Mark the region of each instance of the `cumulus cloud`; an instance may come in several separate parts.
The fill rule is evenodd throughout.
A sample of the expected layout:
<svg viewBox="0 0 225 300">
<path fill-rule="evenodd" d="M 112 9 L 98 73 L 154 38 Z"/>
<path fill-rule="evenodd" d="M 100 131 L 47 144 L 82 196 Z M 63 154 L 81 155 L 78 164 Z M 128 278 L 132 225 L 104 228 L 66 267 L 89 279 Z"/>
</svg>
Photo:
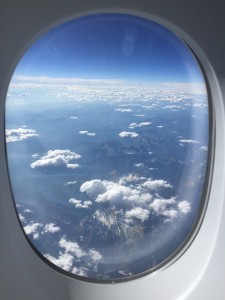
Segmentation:
<svg viewBox="0 0 225 300">
<path fill-rule="evenodd" d="M 181 201 L 180 201 L 177 206 L 178 206 L 179 211 L 183 214 L 186 214 L 190 212 L 191 211 L 191 207 L 189 202 L 185 200 Z"/>
<path fill-rule="evenodd" d="M 139 123 L 131 123 L 129 126 L 129 128 L 133 129 L 134 128 L 139 127 L 148 126 L 152 124 L 151 122 L 140 122 L 142 123 L 137 124 Z"/>
<path fill-rule="evenodd" d="M 73 264 L 74 259 L 73 255 L 70 254 L 66 252 L 64 253 L 60 253 L 59 257 L 57 258 L 56 258 L 49 254 L 45 254 L 45 257 L 51 262 L 60 268 L 66 271 L 70 271 Z"/>
<path fill-rule="evenodd" d="M 90 249 L 88 253 L 90 256 L 92 260 L 92 261 L 97 262 L 102 260 L 103 258 L 101 254 L 96 250 L 94 249 Z"/>
<path fill-rule="evenodd" d="M 68 252 L 74 255 L 79 258 L 80 258 L 85 255 L 87 254 L 80 248 L 80 247 L 77 242 L 72 242 L 65 239 L 67 238 L 62 237 L 59 242 L 59 246 L 65 250 L 65 252 Z"/>
<path fill-rule="evenodd" d="M 101 223 L 110 228 L 115 223 L 117 218 L 126 222 L 131 222 L 135 219 L 138 219 L 143 222 L 148 219 L 150 214 L 153 213 L 166 218 L 166 220 L 171 220 L 177 217 L 181 214 L 186 214 L 192 210 L 189 202 L 185 201 L 178 202 L 174 196 L 169 199 L 164 199 L 159 195 L 160 190 L 174 187 L 169 183 L 162 179 L 154 180 L 150 178 L 140 177 L 136 175 L 131 174 L 122 177 L 116 182 L 96 179 L 85 182 L 80 186 L 80 191 L 87 194 L 97 204 L 107 203 L 117 212 L 114 216 L 110 216 L 102 212 L 101 209 L 96 209 L 95 216 Z M 70 201 L 77 205 L 82 205 L 81 201 L 75 199 Z M 118 211 L 120 214 L 117 215 Z"/>
<path fill-rule="evenodd" d="M 24 225 L 24 230 L 27 235 L 32 235 L 34 239 L 38 239 L 39 237 L 38 228 L 39 228 L 43 226 L 41 223 L 35 222 L 37 223 L 32 223 L 25 226 Z"/>
<path fill-rule="evenodd" d="M 86 201 L 83 202 L 83 204 L 81 200 L 74 199 L 76 198 L 72 198 L 70 199 L 69 200 L 70 203 L 75 205 L 76 208 L 82 208 L 86 209 L 90 207 L 92 204 L 92 202 L 90 200 Z"/>
<path fill-rule="evenodd" d="M 75 120 L 79 118 L 76 116 L 70 116 L 70 119 L 74 119 Z"/>
<path fill-rule="evenodd" d="M 94 180 L 88 181 L 83 183 L 79 190 L 88 194 L 91 198 L 95 200 L 96 203 L 102 203 L 107 202 L 119 208 L 120 206 L 131 207 L 136 205 L 142 205 L 151 200 L 152 196 L 148 193 L 143 192 L 138 189 L 129 187 L 121 184 L 124 180 L 124 179 L 118 183 L 113 182 L 105 180 L 101 181 L 102 180 Z"/>
<path fill-rule="evenodd" d="M 143 183 L 142 186 L 143 187 L 148 189 L 149 190 L 154 190 L 156 191 L 162 188 L 172 188 L 172 185 L 170 184 L 166 181 L 161 179 L 157 180 L 156 180 L 149 179 Z"/>
<path fill-rule="evenodd" d="M 124 137 L 130 137 L 135 138 L 139 136 L 139 134 L 135 132 L 133 132 L 123 131 L 119 133 L 119 136 L 123 138 Z"/>
<path fill-rule="evenodd" d="M 146 209 L 144 209 L 140 207 L 137 207 L 131 210 L 126 212 L 125 215 L 126 218 L 129 219 L 137 218 L 137 219 L 141 220 L 142 223 L 148 219 L 149 217 L 150 211 Z"/>
<path fill-rule="evenodd" d="M 70 163 L 68 163 L 72 160 L 78 159 L 82 157 L 78 154 L 69 150 L 49 150 L 47 153 L 47 155 L 41 157 L 41 158 L 34 162 L 30 165 L 32 169 L 40 167 L 46 167 L 53 166 L 55 167 L 60 166 L 64 166 L 67 168 L 74 169 L 80 166 L 78 164 Z"/>
<path fill-rule="evenodd" d="M 63 269 L 77 275 L 82 276 L 88 276 L 89 269 L 95 269 L 98 263 L 103 260 L 103 256 L 95 249 L 89 249 L 86 251 L 82 250 L 78 243 L 67 240 L 64 236 L 58 242 L 59 246 L 62 250 L 61 249 L 57 258 L 49 254 L 45 254 L 45 257 L 54 264 Z"/>
<path fill-rule="evenodd" d="M 44 227 L 44 232 L 47 233 L 55 233 L 59 231 L 60 231 L 60 227 L 54 225 L 56 224 L 53 223 L 48 223 L 50 224 L 46 224 Z"/>
<path fill-rule="evenodd" d="M 23 128 L 20 128 L 16 129 L 6 129 L 6 141 L 7 143 L 12 142 L 16 142 L 29 139 L 29 138 L 33 137 L 37 137 L 38 135 L 35 130 L 31 129 Z"/>
<path fill-rule="evenodd" d="M 124 176 L 119 179 L 119 184 L 125 184 L 126 182 L 130 183 L 128 182 L 136 182 L 143 179 L 147 179 L 144 177 L 139 177 L 138 175 L 132 174 L 131 173 L 129 174 Z"/>
<path fill-rule="evenodd" d="M 80 189 L 81 192 L 86 192 L 88 196 L 92 197 L 90 198 L 95 198 L 96 196 L 105 192 L 106 190 L 106 186 L 105 181 L 102 181 L 98 179 L 94 179 L 94 180 L 84 182 L 81 186 Z"/>
<path fill-rule="evenodd" d="M 90 136 L 94 136 L 97 134 L 93 132 L 89 132 L 85 130 L 81 130 L 83 131 L 79 131 L 78 133 L 84 135 Z"/>
<path fill-rule="evenodd" d="M 149 208 L 153 210 L 157 215 L 161 215 L 167 217 L 172 218 L 172 219 L 177 217 L 178 213 L 178 211 L 173 208 L 173 206 L 176 202 L 176 198 L 174 197 L 173 197 L 169 199 L 163 199 L 157 198 L 159 199 L 154 199 L 154 200 L 149 206 Z"/>
<path fill-rule="evenodd" d="M 19 214 L 19 218 L 21 222 L 25 222 L 26 221 L 25 217 L 21 214 Z"/>
</svg>

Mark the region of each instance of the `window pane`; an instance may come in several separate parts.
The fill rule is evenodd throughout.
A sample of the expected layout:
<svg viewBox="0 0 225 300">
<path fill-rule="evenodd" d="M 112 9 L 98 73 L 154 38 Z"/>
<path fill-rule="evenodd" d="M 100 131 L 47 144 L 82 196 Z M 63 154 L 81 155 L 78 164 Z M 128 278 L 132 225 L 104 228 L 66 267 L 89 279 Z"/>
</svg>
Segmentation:
<svg viewBox="0 0 225 300">
<path fill-rule="evenodd" d="M 165 263 L 185 244 L 194 228 L 201 213 L 203 191 L 207 168 L 209 135 L 208 100 L 204 79 L 195 57 L 186 45 L 172 33 L 160 25 L 138 17 L 116 14 L 99 14 L 84 17 L 67 22 L 47 32 L 30 47 L 20 61 L 11 80 L 6 101 L 6 141 L 9 171 L 13 195 L 21 223 L 29 240 L 44 257 L 59 268 L 89 280 L 122 280 L 134 277 L 155 269 Z"/>
</svg>

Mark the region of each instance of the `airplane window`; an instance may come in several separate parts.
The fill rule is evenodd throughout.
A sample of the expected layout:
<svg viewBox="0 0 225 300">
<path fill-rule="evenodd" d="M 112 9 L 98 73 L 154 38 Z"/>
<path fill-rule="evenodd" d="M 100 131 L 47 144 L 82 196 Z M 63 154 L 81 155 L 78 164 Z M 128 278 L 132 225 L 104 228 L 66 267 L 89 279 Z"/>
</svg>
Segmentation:
<svg viewBox="0 0 225 300">
<path fill-rule="evenodd" d="M 17 211 L 23 229 L 29 241 L 44 260 L 57 269 L 87 281 L 120 281 L 135 278 L 153 271 L 170 262 L 187 245 L 198 223 L 205 200 L 203 196 L 209 155 L 209 107 L 205 81 L 197 60 L 186 44 L 173 33 L 159 24 L 139 17 L 121 14 L 95 14 L 68 21 L 50 30 L 34 42 L 18 63 L 11 80 L 7 94 L 5 114 L 5 134 L 10 181 Z"/>
</svg>

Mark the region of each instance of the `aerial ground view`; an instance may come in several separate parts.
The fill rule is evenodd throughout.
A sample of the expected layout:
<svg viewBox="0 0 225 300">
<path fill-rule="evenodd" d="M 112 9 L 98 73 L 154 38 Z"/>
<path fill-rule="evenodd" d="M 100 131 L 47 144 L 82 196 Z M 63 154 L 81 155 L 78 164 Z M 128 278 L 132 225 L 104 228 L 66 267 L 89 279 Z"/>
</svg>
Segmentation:
<svg viewBox="0 0 225 300">
<path fill-rule="evenodd" d="M 5 134 L 9 172 L 13 196 L 21 225 L 30 242 L 47 261 L 59 268 L 82 279 L 101 281 L 117 281 L 135 277 L 155 269 L 169 260 L 172 255 L 186 243 L 200 213 L 208 160 L 209 120 L 208 98 L 203 76 L 194 55 L 179 38 L 161 25 L 138 17 L 116 14 L 99 14 L 76 19 L 55 27 L 42 36 L 27 50 L 14 71 L 9 87 L 6 101 L 5 124 L 6 130 Z"/>
</svg>

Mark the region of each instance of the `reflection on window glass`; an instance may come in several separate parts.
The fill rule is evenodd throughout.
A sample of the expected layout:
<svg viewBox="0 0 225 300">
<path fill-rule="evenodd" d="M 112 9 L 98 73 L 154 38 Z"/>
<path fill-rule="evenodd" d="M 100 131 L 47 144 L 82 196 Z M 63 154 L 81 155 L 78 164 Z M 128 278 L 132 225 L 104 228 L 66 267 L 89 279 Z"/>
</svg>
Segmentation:
<svg viewBox="0 0 225 300">
<path fill-rule="evenodd" d="M 138 17 L 116 14 L 98 14 L 75 19 L 52 29 L 36 41 L 20 60 L 11 80 L 6 101 L 6 139 L 8 162 L 12 191 L 21 223 L 29 240 L 44 257 L 59 268 L 89 280 L 122 280 L 140 275 L 158 267 L 172 256 L 187 239 L 199 216 L 207 168 L 209 131 L 208 116 L 208 100 L 203 76 L 193 55 L 186 45 L 167 29 L 158 24 Z"/>
</svg>

